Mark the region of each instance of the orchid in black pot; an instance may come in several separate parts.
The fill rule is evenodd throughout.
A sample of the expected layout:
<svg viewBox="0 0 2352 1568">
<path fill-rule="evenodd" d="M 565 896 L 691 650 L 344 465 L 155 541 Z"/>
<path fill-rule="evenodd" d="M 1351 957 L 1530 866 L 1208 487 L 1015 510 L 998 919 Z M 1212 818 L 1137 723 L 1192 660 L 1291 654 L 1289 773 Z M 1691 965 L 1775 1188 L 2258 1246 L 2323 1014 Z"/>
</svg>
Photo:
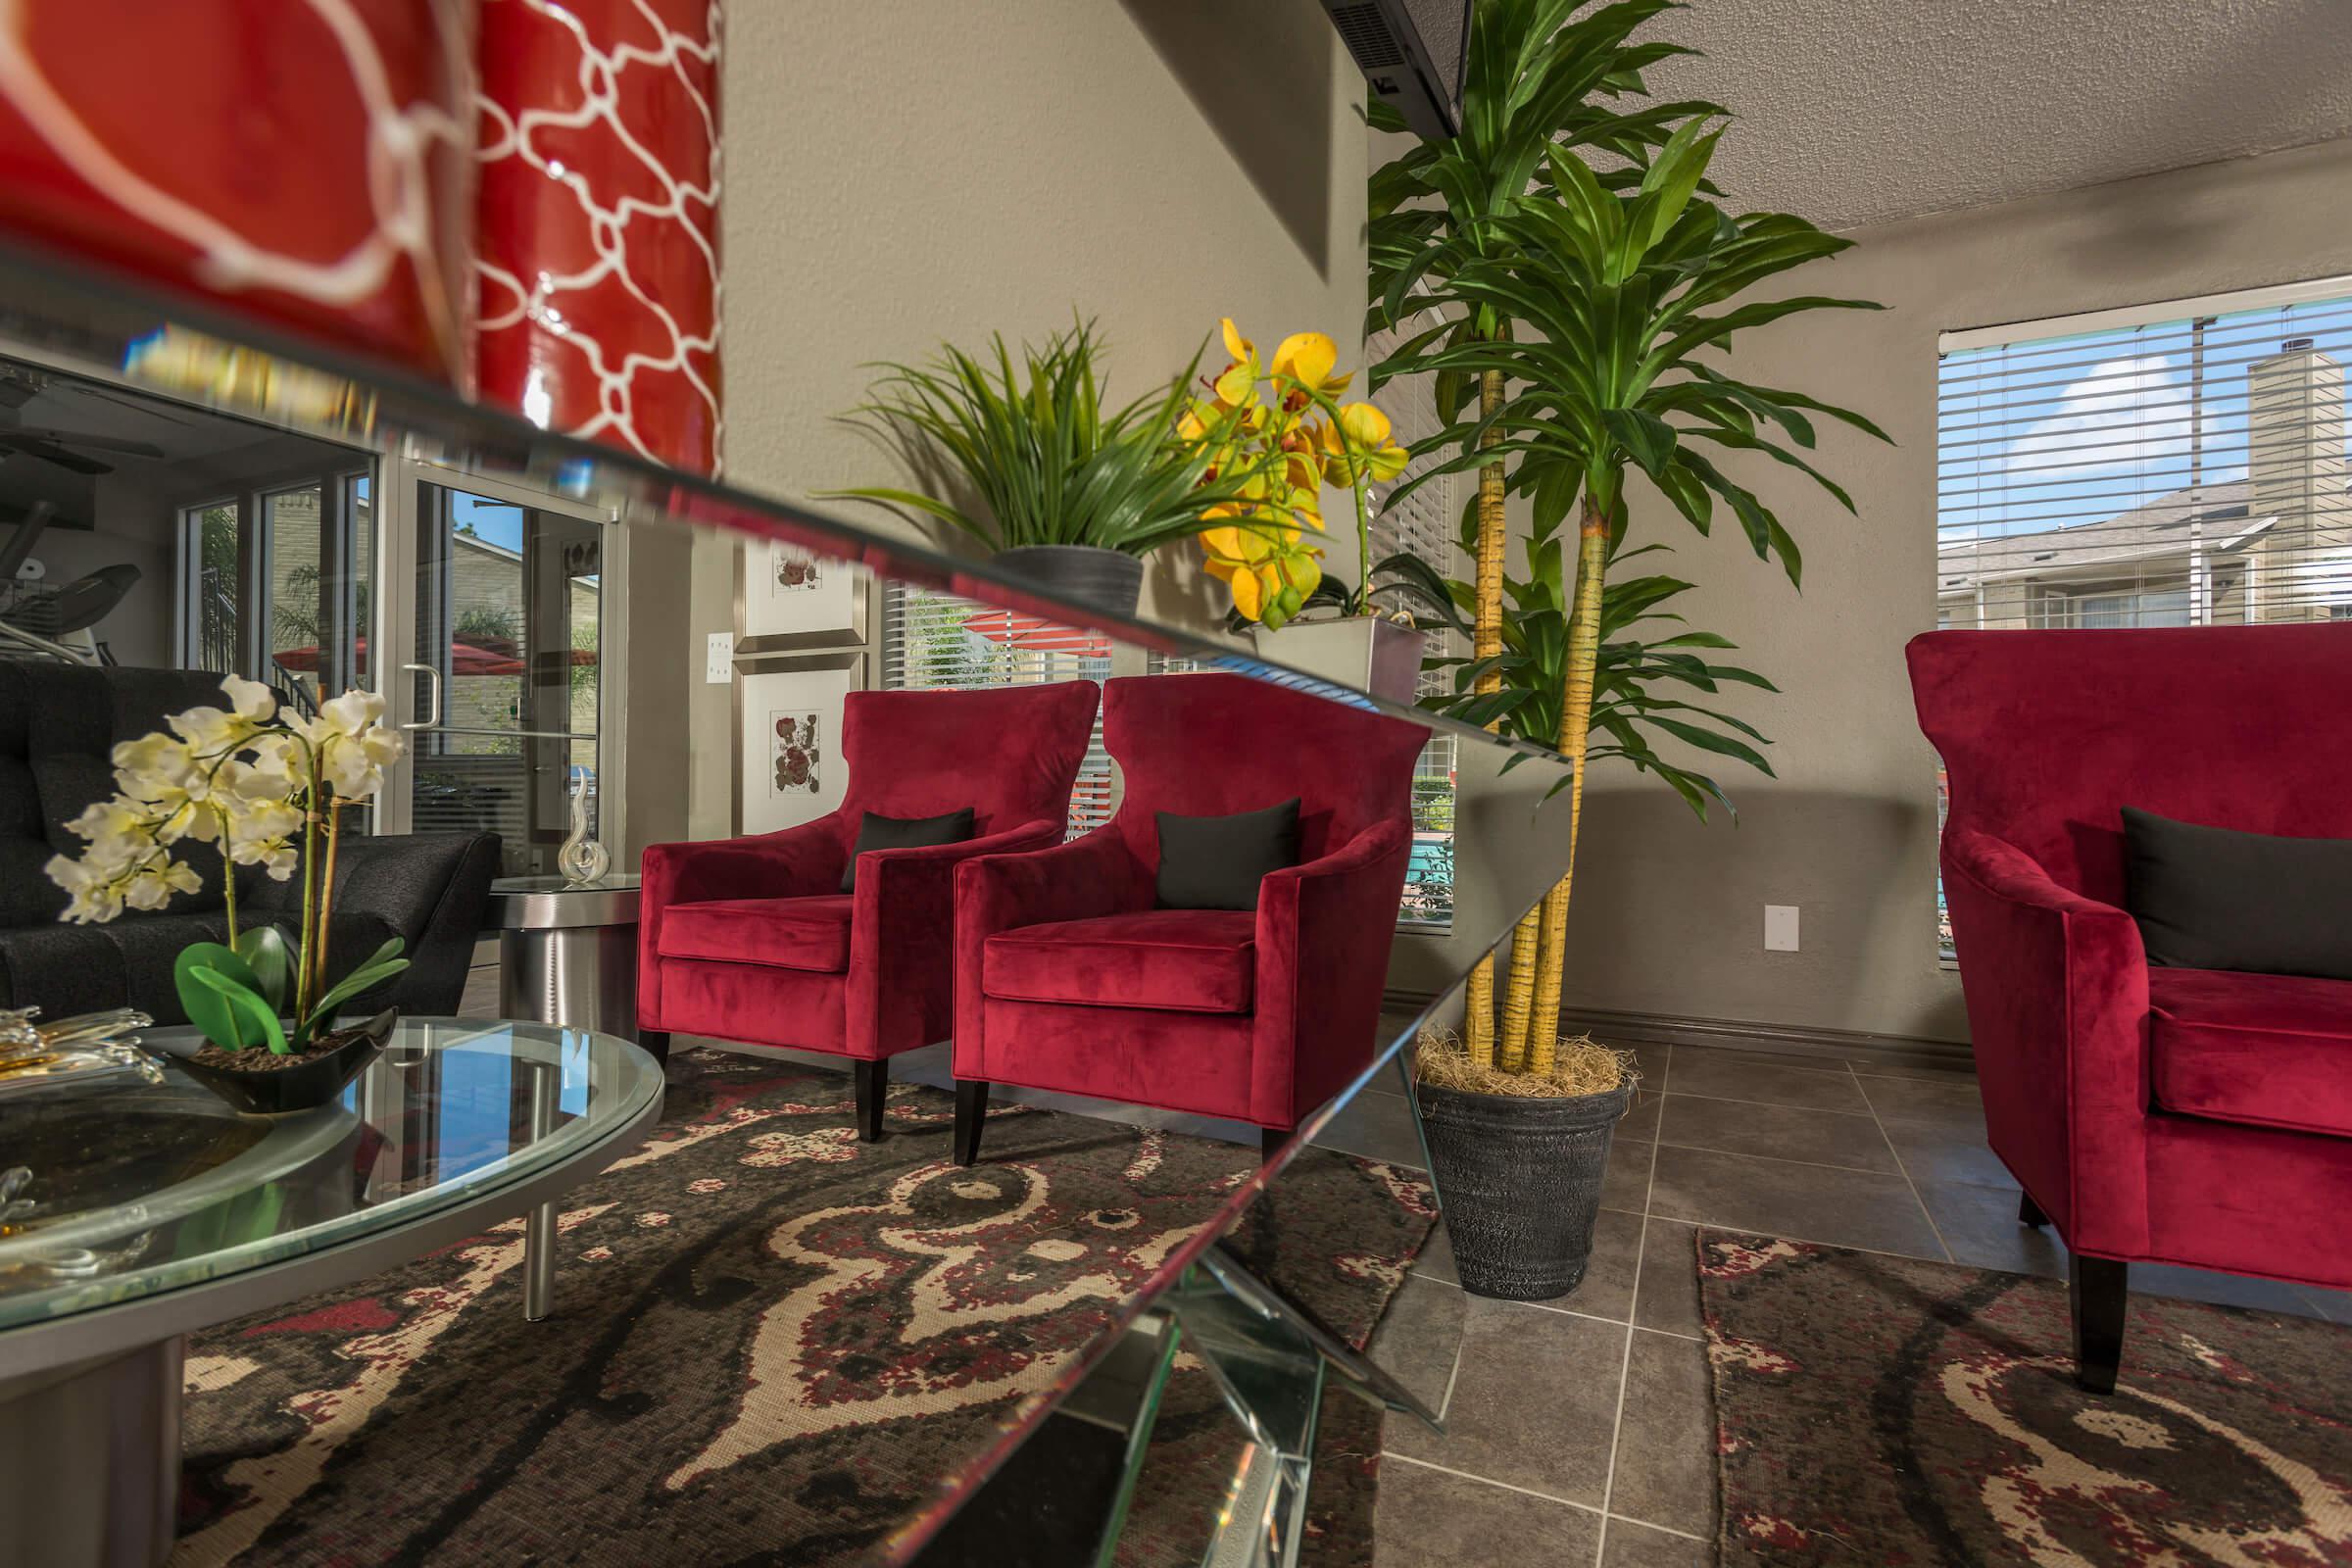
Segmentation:
<svg viewBox="0 0 2352 1568">
<path fill-rule="evenodd" d="M 173 966 L 175 989 L 190 1021 L 220 1054 L 246 1068 L 290 1068 L 289 1058 L 321 1054 L 349 1043 L 324 1037 L 340 1006 L 407 969 L 401 938 L 392 938 L 338 979 L 328 972 L 327 938 L 334 898 L 335 861 L 346 808 L 376 793 L 405 747 L 398 732 L 383 723 L 383 698 L 357 689 L 324 703 L 309 717 L 280 709 L 270 686 L 230 674 L 221 683 L 228 707 L 199 707 L 168 718 L 167 729 L 117 746 L 112 755 L 117 792 L 65 825 L 87 843 L 78 857 L 59 855 L 44 869 L 72 898 L 61 918 L 75 923 L 111 922 L 126 908 L 154 910 L 202 887 L 198 871 L 174 854 L 190 843 L 214 846 L 222 857 L 227 943 L 196 942 L 180 950 Z M 274 881 L 301 880 L 300 921 L 292 937 L 270 920 L 239 923 L 237 866 L 253 866 Z"/>
</svg>

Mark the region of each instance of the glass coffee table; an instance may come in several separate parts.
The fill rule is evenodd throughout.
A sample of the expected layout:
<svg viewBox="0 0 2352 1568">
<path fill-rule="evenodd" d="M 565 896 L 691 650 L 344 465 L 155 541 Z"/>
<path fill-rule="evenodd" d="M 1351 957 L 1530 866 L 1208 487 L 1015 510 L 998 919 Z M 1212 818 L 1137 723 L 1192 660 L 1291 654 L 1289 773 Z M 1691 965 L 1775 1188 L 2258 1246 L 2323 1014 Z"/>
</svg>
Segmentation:
<svg viewBox="0 0 2352 1568">
<path fill-rule="evenodd" d="M 24 1169 L 0 1227 L 0 1563 L 157 1563 L 171 1549 L 177 1502 L 183 1338 L 190 1332 L 362 1278 L 524 1215 L 525 1310 L 544 1317 L 553 1282 L 553 1200 L 634 1149 L 661 1112 L 662 1070 L 637 1047 L 613 1036 L 530 1023 L 402 1019 L 382 1052 L 334 1103 L 277 1118 L 242 1114 L 172 1065 L 162 1085 L 97 1086 L 13 1100 L 0 1109 L 0 1165 Z M 193 1044 L 189 1030 L 150 1030 L 144 1040 L 163 1056 Z"/>
</svg>

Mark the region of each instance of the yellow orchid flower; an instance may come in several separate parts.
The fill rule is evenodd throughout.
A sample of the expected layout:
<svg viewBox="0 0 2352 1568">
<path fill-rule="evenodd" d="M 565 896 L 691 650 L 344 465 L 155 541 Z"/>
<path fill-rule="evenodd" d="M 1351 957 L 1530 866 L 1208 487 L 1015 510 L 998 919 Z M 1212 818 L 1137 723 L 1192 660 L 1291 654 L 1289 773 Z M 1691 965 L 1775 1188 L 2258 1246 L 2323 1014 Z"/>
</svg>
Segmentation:
<svg viewBox="0 0 2352 1568">
<path fill-rule="evenodd" d="M 1385 416 L 1370 403 L 1336 405 L 1353 375 L 1337 371 L 1338 346 L 1327 334 L 1309 331 L 1287 335 L 1266 362 L 1231 318 L 1218 322 L 1230 362 L 1180 418 L 1173 439 L 1211 452 L 1211 462 L 1221 474 L 1246 474 L 1240 504 L 1211 514 L 1200 540 L 1205 568 L 1232 590 L 1238 613 L 1273 628 L 1296 616 L 1322 580 L 1321 548 L 1308 541 L 1328 532 L 1321 496 L 1326 483 L 1355 491 L 1359 535 L 1368 528 L 1365 481 L 1393 477 L 1405 463 Z"/>
<path fill-rule="evenodd" d="M 1277 348 L 1269 369 L 1276 378 L 1287 377 L 1300 384 L 1288 392 L 1282 401 L 1286 408 L 1300 412 L 1318 400 L 1334 398 L 1353 379 L 1351 374 L 1333 375 L 1338 356 L 1337 345 L 1326 335 L 1316 331 L 1289 335 Z"/>
</svg>

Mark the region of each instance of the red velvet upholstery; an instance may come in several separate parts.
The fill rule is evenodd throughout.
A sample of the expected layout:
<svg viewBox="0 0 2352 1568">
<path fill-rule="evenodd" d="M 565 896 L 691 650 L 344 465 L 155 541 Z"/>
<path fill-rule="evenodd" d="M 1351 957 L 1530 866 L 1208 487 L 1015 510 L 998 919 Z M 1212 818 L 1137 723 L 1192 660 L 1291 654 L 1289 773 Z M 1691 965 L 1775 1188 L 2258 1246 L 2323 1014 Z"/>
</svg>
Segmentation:
<svg viewBox="0 0 2352 1568">
<path fill-rule="evenodd" d="M 1250 1008 L 1256 965 L 1254 914 L 1245 910 L 1150 909 L 1017 928 L 988 938 L 983 953 L 983 993 L 1002 999 L 1105 1006 L 1120 1005 L 1220 1013 L 1248 1012 Z"/>
<path fill-rule="evenodd" d="M 2156 1105 L 2168 1110 L 2230 1121 L 2352 1137 L 2352 981 L 2158 967 L 2150 969 L 2152 1081 Z"/>
<path fill-rule="evenodd" d="M 2180 820 L 2274 834 L 2352 838 L 2352 624 L 2136 631 L 1938 632 L 1914 639 L 1907 653 L 1920 723 L 1943 759 L 1951 791 L 1941 861 L 1992 1147 L 2076 1251 L 2095 1258 L 2172 1262 L 2338 1287 L 2352 1286 L 2352 983 L 2150 967 L 2124 899 L 2120 807 L 2131 804 Z"/>
<path fill-rule="evenodd" d="M 643 856 L 639 1009 L 642 1028 L 880 1058 L 944 1039 L 953 1022 L 954 870 L 969 858 L 1051 846 L 1064 835 L 1071 789 L 1091 734 L 1100 690 L 1089 681 L 972 692 L 858 692 L 847 698 L 841 742 L 848 780 L 844 804 L 823 818 L 785 831 L 731 840 L 651 846 Z M 867 852 L 852 895 L 837 892 L 864 811 L 905 818 L 934 815 L 972 806 L 976 838 L 954 845 Z"/>
<path fill-rule="evenodd" d="M 842 973 L 849 967 L 853 906 L 853 897 L 836 894 L 787 898 L 717 900 L 670 905 L 664 911 L 660 946 L 662 957 L 770 965 L 826 973 Z"/>
<path fill-rule="evenodd" d="M 1410 840 L 1410 778 L 1427 733 L 1411 724 L 1233 674 L 1194 674 L 1112 680 L 1104 692 L 1104 743 L 1120 766 L 1126 792 L 1114 819 L 1087 837 L 1040 852 L 971 858 L 956 870 L 956 1077 L 1075 1093 L 1291 1128 L 1370 1061 Z M 1271 806 L 1299 797 L 1301 863 L 1265 877 L 1255 912 L 1156 910 L 1156 810 L 1218 816 Z"/>
</svg>

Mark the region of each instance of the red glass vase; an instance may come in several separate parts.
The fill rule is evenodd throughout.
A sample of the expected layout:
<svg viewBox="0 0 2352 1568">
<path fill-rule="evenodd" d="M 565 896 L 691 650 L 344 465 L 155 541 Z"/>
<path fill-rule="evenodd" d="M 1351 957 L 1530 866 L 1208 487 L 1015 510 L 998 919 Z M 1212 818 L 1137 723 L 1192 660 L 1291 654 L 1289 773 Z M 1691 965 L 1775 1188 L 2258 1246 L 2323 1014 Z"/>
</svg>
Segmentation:
<svg viewBox="0 0 2352 1568">
<path fill-rule="evenodd" d="M 482 0 L 476 352 L 481 397 L 515 409 L 540 426 L 604 440 L 682 469 L 715 474 L 720 455 L 718 154 L 719 5 L 706 0 Z"/>
<path fill-rule="evenodd" d="M 20 0 L 0 15 L 0 227 L 42 250 L 109 264 L 339 346 L 389 359 L 466 389 L 472 212 L 471 4 L 447 0 Z"/>
</svg>

